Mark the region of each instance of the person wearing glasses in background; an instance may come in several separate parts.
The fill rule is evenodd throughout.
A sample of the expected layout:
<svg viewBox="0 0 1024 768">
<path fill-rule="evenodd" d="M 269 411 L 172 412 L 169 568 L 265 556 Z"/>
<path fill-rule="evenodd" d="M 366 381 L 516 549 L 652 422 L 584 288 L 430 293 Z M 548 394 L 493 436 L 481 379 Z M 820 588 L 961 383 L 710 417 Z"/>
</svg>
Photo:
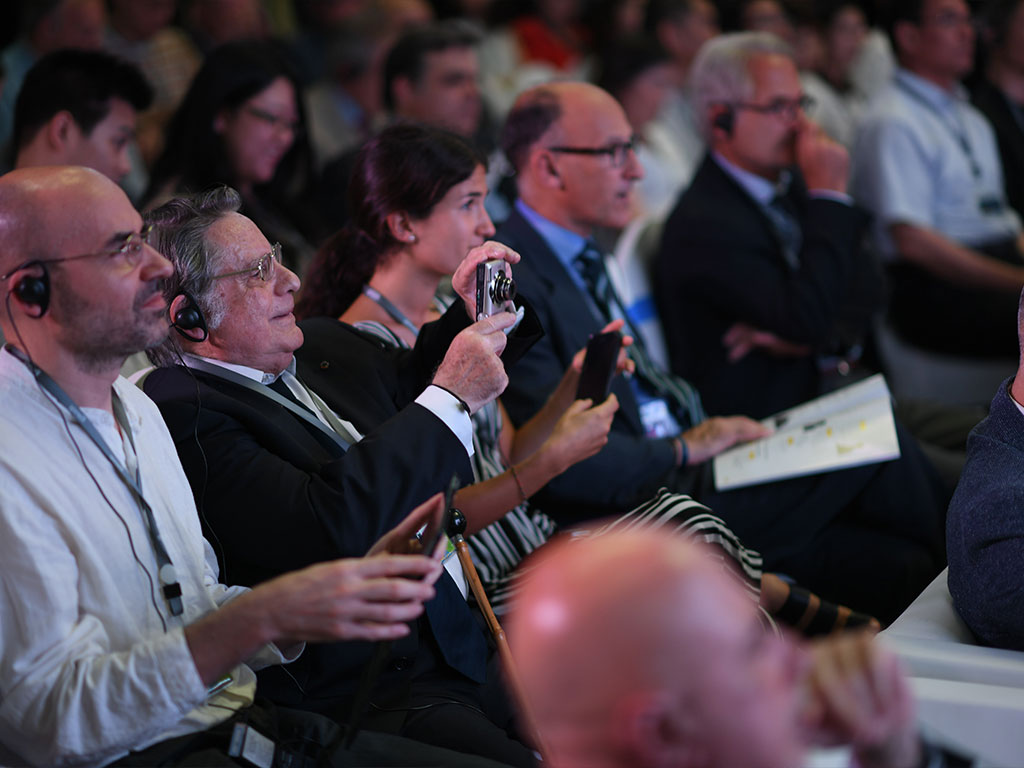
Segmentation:
<svg viewBox="0 0 1024 768">
<path fill-rule="evenodd" d="M 788 46 L 767 33 L 739 33 L 716 39 L 703 48 L 693 72 L 693 87 L 709 149 L 691 187 L 678 201 L 665 226 L 661 247 L 654 263 L 655 294 L 674 373 L 692 381 L 703 394 L 709 413 L 746 413 L 761 419 L 813 398 L 845 382 L 882 300 L 880 268 L 860 240 L 868 222 L 846 194 L 849 161 L 846 151 L 805 115 L 809 105 Z M 956 409 L 900 400 L 896 417 L 913 432 L 951 492 L 965 461 L 966 435 L 982 416 L 976 409 Z"/>
<path fill-rule="evenodd" d="M 165 147 L 154 165 L 142 205 L 148 210 L 177 195 L 203 192 L 219 184 L 229 185 L 241 194 L 242 212 L 257 223 L 272 241 L 281 241 L 288 267 L 300 274 L 314 250 L 311 244 L 325 233 L 306 198 L 312 179 L 312 165 L 301 85 L 281 44 L 266 40 L 245 40 L 225 44 L 208 55 L 168 126 Z"/>
<path fill-rule="evenodd" d="M 746 416 L 707 417 L 697 388 L 653 364 L 638 340 L 629 350 L 637 369 L 630 381 L 618 377 L 611 386 L 620 404 L 604 449 L 553 479 L 539 497 L 551 515 L 560 521 L 620 513 L 663 486 L 695 497 L 756 545 L 766 562 L 827 597 L 890 622 L 924 587 L 944 565 L 944 504 L 932 482 L 930 468 L 909 459 L 723 492 L 715 492 L 709 459 L 737 443 L 763 436 L 769 430 Z M 632 147 L 630 125 L 620 105 L 605 91 L 585 83 L 564 83 L 537 87 L 521 95 L 507 118 L 502 145 L 517 174 L 519 196 L 514 213 L 499 228 L 495 237 L 522 254 L 516 269 L 517 288 L 530 299 L 546 333 L 510 371 L 510 383 L 502 400 L 515 423 L 521 423 L 538 411 L 577 351 L 612 318 L 623 315 L 621 303 L 609 287 L 602 256 L 592 239 L 597 227 L 623 227 L 630 219 L 632 186 L 643 174 Z M 889 537 L 906 546 L 905 558 L 869 559 L 863 554 Z M 800 115 L 798 85 L 778 115 L 744 111 L 741 119 L 756 116 L 785 126 L 785 111 Z M 853 556 L 839 563 L 820 544 L 827 536 L 841 542 L 848 533 Z M 862 513 L 873 521 L 863 527 L 845 524 L 841 518 Z M 919 456 L 913 444 L 905 446 L 905 457 Z M 755 389 L 768 383 L 752 379 L 747 384 Z M 827 155 L 832 144 L 818 150 Z"/>
<path fill-rule="evenodd" d="M 822 387 L 818 358 L 844 350 L 836 343 L 835 334 L 847 308 L 861 310 L 854 341 L 858 341 L 880 299 L 877 272 L 859 250 L 859 236 L 867 221 L 847 196 L 848 153 L 805 116 L 811 102 L 804 92 L 789 46 L 769 32 L 725 34 L 703 46 L 691 75 L 700 126 L 709 148 L 689 189 L 679 198 L 667 221 L 653 269 L 656 301 L 669 349 L 672 370 L 700 388 L 709 413 L 746 413 L 761 419 L 819 395 Z M 854 289 L 864 283 L 863 296 Z"/>
</svg>

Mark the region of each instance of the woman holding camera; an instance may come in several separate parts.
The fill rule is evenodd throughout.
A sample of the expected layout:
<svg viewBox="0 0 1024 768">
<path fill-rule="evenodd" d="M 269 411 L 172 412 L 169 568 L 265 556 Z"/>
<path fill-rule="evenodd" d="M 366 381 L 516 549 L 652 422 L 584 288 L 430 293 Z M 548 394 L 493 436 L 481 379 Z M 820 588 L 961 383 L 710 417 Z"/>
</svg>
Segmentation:
<svg viewBox="0 0 1024 768">
<path fill-rule="evenodd" d="M 449 302 L 438 298 L 440 287 L 472 249 L 481 245 L 495 230 L 482 204 L 487 193 L 484 160 L 464 139 L 439 129 L 399 124 L 385 130 L 365 145 L 357 160 L 349 192 L 351 223 L 322 246 L 311 266 L 296 312 L 298 317 L 333 316 L 395 346 L 413 346 L 421 326 L 440 317 Z M 516 429 L 498 400 L 474 414 L 474 483 L 459 490 L 454 503 L 467 517 L 470 550 L 495 612 L 501 614 L 514 587 L 513 571 L 526 556 L 549 539 L 557 527 L 553 520 L 530 503 L 529 498 L 567 467 L 601 450 L 618 404 L 613 395 L 601 404 L 574 400 L 583 359 L 582 349 L 540 413 Z M 691 498 L 661 491 L 650 501 L 608 526 L 656 525 L 704 539 L 738 573 L 754 598 L 773 613 L 791 597 L 796 600 L 794 624 L 809 611 L 823 621 L 822 630 L 853 623 L 849 609 L 826 605 L 824 610 L 815 605 L 816 595 L 800 604 L 802 594 L 770 574 L 762 579 L 760 554 L 744 548 L 724 523 Z M 620 355 L 620 370 L 632 366 L 624 355 Z M 615 321 L 608 330 L 619 330 L 622 321 Z"/>
</svg>

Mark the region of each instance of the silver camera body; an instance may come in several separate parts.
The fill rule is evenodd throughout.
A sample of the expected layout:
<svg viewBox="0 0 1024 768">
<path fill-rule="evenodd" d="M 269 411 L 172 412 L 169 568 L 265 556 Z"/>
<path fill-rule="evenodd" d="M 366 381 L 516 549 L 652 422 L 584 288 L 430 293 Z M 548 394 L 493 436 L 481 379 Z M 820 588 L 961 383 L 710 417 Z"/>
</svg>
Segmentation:
<svg viewBox="0 0 1024 768">
<path fill-rule="evenodd" d="M 516 311 L 513 301 L 516 296 L 516 286 L 514 280 L 506 274 L 507 262 L 499 258 L 478 264 L 476 270 L 476 319 L 479 320 L 503 311 Z"/>
</svg>

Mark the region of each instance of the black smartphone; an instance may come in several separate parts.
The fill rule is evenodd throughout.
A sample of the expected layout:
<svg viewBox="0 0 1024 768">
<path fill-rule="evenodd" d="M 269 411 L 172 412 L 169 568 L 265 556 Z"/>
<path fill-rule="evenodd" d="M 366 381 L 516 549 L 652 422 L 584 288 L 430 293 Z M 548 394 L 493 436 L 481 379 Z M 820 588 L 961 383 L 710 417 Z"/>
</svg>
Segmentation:
<svg viewBox="0 0 1024 768">
<path fill-rule="evenodd" d="M 452 476 L 445 492 L 444 506 L 439 519 L 434 520 L 427 524 L 419 537 L 423 553 L 429 557 L 432 555 L 441 537 L 449 528 L 451 521 L 453 509 L 453 500 L 455 492 L 461 487 L 461 482 L 457 473 Z"/>
<path fill-rule="evenodd" d="M 593 335 L 588 342 L 575 399 L 591 399 L 594 405 L 604 402 L 610 393 L 611 383 L 615 373 L 618 355 L 622 342 L 622 335 L 617 330 Z"/>
</svg>

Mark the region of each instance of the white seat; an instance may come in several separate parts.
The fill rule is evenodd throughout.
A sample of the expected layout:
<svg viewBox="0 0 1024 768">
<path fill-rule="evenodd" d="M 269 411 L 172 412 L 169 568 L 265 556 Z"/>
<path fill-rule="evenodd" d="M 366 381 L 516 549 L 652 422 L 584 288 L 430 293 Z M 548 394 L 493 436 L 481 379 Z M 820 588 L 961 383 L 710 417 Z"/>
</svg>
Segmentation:
<svg viewBox="0 0 1024 768">
<path fill-rule="evenodd" d="M 944 570 L 888 629 L 880 634 L 879 640 L 901 657 L 907 668 L 918 703 L 919 719 L 929 732 L 938 734 L 997 765 L 1024 765 L 1024 653 L 980 646 L 954 609 L 947 583 L 948 570 Z"/>
</svg>

